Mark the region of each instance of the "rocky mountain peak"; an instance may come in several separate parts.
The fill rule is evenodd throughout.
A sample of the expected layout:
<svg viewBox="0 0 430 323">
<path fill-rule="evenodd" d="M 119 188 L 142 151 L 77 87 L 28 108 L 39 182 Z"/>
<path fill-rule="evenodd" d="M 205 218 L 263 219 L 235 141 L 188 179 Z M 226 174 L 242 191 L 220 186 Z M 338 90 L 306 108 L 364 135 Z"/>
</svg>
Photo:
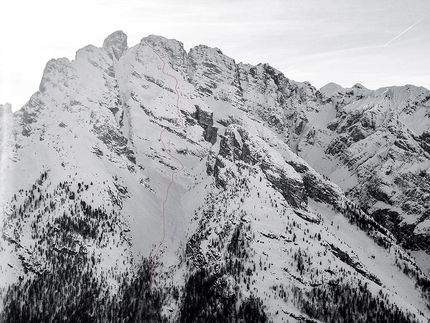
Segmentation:
<svg viewBox="0 0 430 323">
<path fill-rule="evenodd" d="M 187 52 L 185 51 L 183 43 L 174 39 L 169 39 L 165 37 L 157 35 L 150 35 L 141 39 L 140 45 L 146 45 L 146 43 L 150 44 L 161 56 L 166 55 L 166 58 L 169 62 L 171 67 L 178 71 L 185 74 L 187 63 Z"/>
<path fill-rule="evenodd" d="M 43 93 L 47 90 L 47 86 L 56 87 L 62 88 L 62 87 L 70 75 L 69 76 L 70 70 L 70 60 L 67 58 L 60 58 L 58 59 L 52 59 L 46 64 L 41 81 L 39 87 L 39 91 Z"/>
<path fill-rule="evenodd" d="M 123 31 L 119 30 L 111 34 L 104 40 L 103 45 L 103 49 L 104 49 L 112 53 L 113 56 L 118 60 L 124 53 L 128 48 L 127 41 L 127 36 Z"/>
<path fill-rule="evenodd" d="M 366 87 L 365 87 L 360 83 L 356 83 L 352 88 L 362 89 L 366 89 Z"/>
</svg>

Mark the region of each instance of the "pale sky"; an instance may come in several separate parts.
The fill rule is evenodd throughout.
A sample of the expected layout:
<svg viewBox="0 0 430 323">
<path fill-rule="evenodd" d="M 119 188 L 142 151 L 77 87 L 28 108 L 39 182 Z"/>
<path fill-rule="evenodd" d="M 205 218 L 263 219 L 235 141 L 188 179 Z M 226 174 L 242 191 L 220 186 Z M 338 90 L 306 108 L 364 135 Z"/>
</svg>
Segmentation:
<svg viewBox="0 0 430 323">
<path fill-rule="evenodd" d="M 254 64 L 268 63 L 284 73 L 288 78 L 298 81 L 308 81 L 318 88 L 332 81 L 348 88 L 359 82 L 372 90 L 384 86 L 412 84 L 430 89 L 430 0 L 275 0 L 271 1 L 255 0 L 170 0 L 166 1 L 160 0 L 76 0 L 72 1 L 52 0 L 1 0 L 0 39 L 0 104 L 12 103 L 14 111 L 23 106 L 38 89 L 45 65 L 52 58 L 66 57 L 72 60 L 77 50 L 89 44 L 101 47 L 105 37 L 117 30 L 123 30 L 128 36 L 128 43 L 130 47 L 139 43 L 140 39 L 151 34 L 160 35 L 183 42 L 186 50 L 200 44 L 220 48 L 224 53 L 239 62 Z"/>
</svg>

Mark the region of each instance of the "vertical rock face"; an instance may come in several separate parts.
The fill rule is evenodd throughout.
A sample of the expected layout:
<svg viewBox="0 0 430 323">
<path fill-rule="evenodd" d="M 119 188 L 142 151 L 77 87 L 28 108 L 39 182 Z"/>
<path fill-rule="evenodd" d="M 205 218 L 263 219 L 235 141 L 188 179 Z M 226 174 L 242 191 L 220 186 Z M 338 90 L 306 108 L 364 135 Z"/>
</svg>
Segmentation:
<svg viewBox="0 0 430 323">
<path fill-rule="evenodd" d="M 201 109 L 199 108 L 201 107 L 196 106 L 196 111 L 194 115 L 197 120 L 199 125 L 204 129 L 204 136 L 205 140 L 213 144 L 215 144 L 215 143 L 217 139 L 217 133 L 218 129 L 217 128 L 213 126 L 213 113 L 210 113 Z"/>
<path fill-rule="evenodd" d="M 213 97 L 220 100 L 231 100 L 236 103 L 240 96 L 239 85 L 237 82 L 237 65 L 233 59 L 225 55 L 218 48 L 210 48 L 204 45 L 200 45 L 191 49 L 188 55 L 189 62 L 188 75 L 189 80 L 196 88 L 203 97 Z"/>
<path fill-rule="evenodd" d="M 192 321 L 282 321 L 286 320 L 351 322 L 357 319 L 396 322 L 424 322 L 430 314 L 427 303 L 429 280 L 425 274 L 429 232 L 430 170 L 429 160 L 430 94 L 426 89 L 409 86 L 371 91 L 358 84 L 347 90 L 332 83 L 318 91 L 312 85 L 291 80 L 268 64 L 239 64 L 218 49 L 199 44 L 187 53 L 181 42 L 153 35 L 143 38 L 140 43 L 128 49 L 127 36 L 119 30 L 106 38 L 101 48 L 89 45 L 77 51 L 75 60 L 59 59 L 48 61 L 38 90 L 22 109 L 12 114 L 10 107 L 0 105 L 0 211 L 3 217 L 0 254 L 0 290 L 4 290 L 0 321 L 155 321 L 179 322 Z M 400 245 L 421 250 L 422 270 Z M 153 258 L 157 245 L 161 251 Z M 361 304 L 378 304 L 375 308 Z"/>
</svg>

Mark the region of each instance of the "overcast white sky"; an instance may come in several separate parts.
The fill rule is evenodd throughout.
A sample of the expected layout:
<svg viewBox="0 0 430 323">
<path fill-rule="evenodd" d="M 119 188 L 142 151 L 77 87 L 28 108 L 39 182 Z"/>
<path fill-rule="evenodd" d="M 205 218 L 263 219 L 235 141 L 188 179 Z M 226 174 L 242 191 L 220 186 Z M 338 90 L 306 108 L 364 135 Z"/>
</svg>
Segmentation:
<svg viewBox="0 0 430 323">
<path fill-rule="evenodd" d="M 177 39 L 184 43 L 186 50 L 200 43 L 220 48 L 224 53 L 239 62 L 255 64 L 268 63 L 284 73 L 287 77 L 297 81 L 308 81 L 318 88 L 332 81 L 348 88 L 358 82 L 373 90 L 381 86 L 412 84 L 430 88 L 430 0 L 275 0 L 271 1 L 255 0 L 210 0 L 150 0 L 76 0 L 72 1 L 50 0 L 2 0 L 0 6 L 1 17 L 0 23 L 0 103 L 11 102 L 14 110 L 23 106 L 38 88 L 46 62 L 52 58 L 66 57 L 72 60 L 77 50 L 89 44 L 101 46 L 105 37 L 119 29 L 127 34 L 130 47 L 139 43 L 140 39 L 150 34 L 155 34 Z"/>
</svg>

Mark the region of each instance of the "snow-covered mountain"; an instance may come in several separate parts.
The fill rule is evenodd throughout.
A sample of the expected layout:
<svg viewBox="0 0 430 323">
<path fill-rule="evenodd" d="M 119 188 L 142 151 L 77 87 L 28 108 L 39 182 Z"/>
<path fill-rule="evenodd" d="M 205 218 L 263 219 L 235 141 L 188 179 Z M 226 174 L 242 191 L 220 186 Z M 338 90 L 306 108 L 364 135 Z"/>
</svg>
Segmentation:
<svg viewBox="0 0 430 323">
<path fill-rule="evenodd" d="M 358 84 L 347 90 L 331 83 L 318 91 L 311 84 L 292 81 L 266 63 L 253 66 L 236 62 L 216 48 L 199 45 L 186 52 L 181 42 L 151 35 L 129 49 L 125 33 L 118 31 L 106 38 L 101 48 L 90 45 L 78 50 L 75 60 L 55 59 L 48 62 L 39 89 L 22 109 L 12 114 L 10 106 L 0 106 L 0 209 L 3 215 L 0 262 L 1 321 L 216 322 L 427 322 L 430 315 L 428 264 L 429 211 L 430 91 L 412 86 L 384 88 L 373 92 Z"/>
</svg>

